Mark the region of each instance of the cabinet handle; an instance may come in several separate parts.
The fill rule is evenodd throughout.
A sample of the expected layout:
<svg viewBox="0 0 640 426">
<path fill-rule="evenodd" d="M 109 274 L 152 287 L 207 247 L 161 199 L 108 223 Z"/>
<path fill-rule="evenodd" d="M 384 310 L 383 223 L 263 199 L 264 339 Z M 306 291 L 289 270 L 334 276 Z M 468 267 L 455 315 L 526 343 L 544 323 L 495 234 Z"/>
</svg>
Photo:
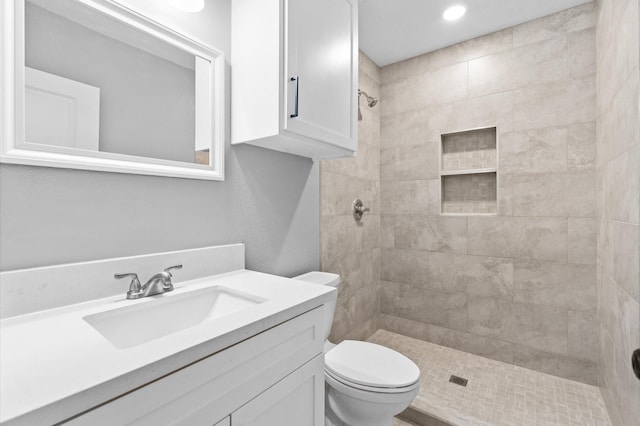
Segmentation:
<svg viewBox="0 0 640 426">
<path fill-rule="evenodd" d="M 290 117 L 293 118 L 298 117 L 298 112 L 299 104 L 298 100 L 299 96 L 299 78 L 298 76 L 294 76 L 290 78 L 290 81 L 295 81 L 294 109 L 294 113 L 290 114 Z"/>
</svg>

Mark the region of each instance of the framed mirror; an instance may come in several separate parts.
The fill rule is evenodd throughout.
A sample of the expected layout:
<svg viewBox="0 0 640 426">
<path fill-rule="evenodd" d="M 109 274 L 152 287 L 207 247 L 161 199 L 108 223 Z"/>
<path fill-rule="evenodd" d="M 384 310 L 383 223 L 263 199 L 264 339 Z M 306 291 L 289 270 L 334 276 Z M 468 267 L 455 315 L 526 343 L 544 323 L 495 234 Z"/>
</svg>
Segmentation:
<svg viewBox="0 0 640 426">
<path fill-rule="evenodd" d="M 224 58 L 222 52 L 193 40 L 145 17 L 111 0 L 2 0 L 0 5 L 1 27 L 2 112 L 0 162 L 41 166 L 214 180 L 224 180 Z"/>
</svg>

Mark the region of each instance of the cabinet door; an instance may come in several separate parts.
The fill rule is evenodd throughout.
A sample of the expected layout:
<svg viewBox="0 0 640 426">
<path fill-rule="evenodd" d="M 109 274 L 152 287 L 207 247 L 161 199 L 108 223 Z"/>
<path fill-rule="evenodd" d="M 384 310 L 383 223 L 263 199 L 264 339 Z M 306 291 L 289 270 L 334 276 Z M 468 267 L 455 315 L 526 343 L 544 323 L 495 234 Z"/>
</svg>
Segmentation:
<svg viewBox="0 0 640 426">
<path fill-rule="evenodd" d="M 286 130 L 308 137 L 355 150 L 357 146 L 357 4 L 357 0 L 285 0 L 285 76 L 286 91 L 285 126 Z"/>
<path fill-rule="evenodd" d="M 324 425 L 324 355 L 319 355 L 246 404 L 231 415 L 232 426 L 280 426 L 285 425 L 308 426 L 319 426 Z"/>
</svg>

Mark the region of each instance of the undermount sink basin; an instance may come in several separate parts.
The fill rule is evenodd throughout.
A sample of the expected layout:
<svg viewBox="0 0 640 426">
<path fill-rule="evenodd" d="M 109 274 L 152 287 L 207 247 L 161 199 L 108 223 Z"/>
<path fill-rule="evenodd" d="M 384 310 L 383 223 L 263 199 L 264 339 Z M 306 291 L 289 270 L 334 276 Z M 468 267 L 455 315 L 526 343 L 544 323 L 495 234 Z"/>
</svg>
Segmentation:
<svg viewBox="0 0 640 426">
<path fill-rule="evenodd" d="M 160 296 L 156 296 L 148 300 L 129 306 L 86 316 L 82 318 L 116 347 L 121 349 L 133 347 L 170 334 L 246 309 L 266 301 L 267 299 L 219 286 L 184 292 L 180 294 L 166 293 Z"/>
</svg>

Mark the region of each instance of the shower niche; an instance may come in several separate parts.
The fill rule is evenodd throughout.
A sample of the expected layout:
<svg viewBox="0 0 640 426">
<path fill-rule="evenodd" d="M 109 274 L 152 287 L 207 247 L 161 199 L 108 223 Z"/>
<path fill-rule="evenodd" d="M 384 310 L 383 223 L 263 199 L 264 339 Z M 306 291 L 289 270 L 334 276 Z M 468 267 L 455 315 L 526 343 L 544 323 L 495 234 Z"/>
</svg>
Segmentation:
<svg viewBox="0 0 640 426">
<path fill-rule="evenodd" d="M 497 127 L 489 127 L 445 134 L 441 135 L 441 214 L 446 215 L 467 215 L 476 214 L 493 215 L 497 214 Z"/>
</svg>

